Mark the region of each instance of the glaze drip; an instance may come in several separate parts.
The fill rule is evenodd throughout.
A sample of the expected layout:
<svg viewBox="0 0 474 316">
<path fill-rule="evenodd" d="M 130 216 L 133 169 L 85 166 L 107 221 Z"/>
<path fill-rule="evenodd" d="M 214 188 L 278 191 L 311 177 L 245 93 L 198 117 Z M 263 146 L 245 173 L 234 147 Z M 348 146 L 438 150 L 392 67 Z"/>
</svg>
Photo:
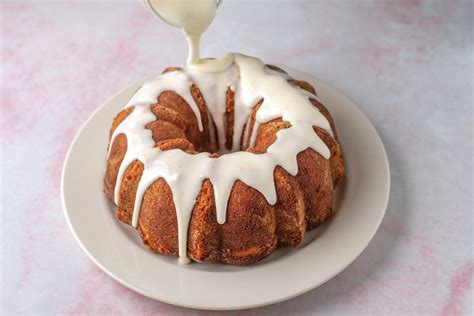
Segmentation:
<svg viewBox="0 0 474 316">
<path fill-rule="evenodd" d="M 115 203 L 119 203 L 119 194 L 124 172 L 133 161 L 138 160 L 143 163 L 144 169 L 136 194 L 132 223 L 134 227 L 138 226 L 141 204 L 146 191 L 158 178 L 164 178 L 172 190 L 178 223 L 179 261 L 184 264 L 189 261 L 187 254 L 187 235 L 189 222 L 194 204 L 204 180 L 209 179 L 213 186 L 216 205 L 216 215 L 218 223 L 225 224 L 227 203 L 235 181 L 239 180 L 260 192 L 271 206 L 277 202 L 277 198 L 273 174 L 276 166 L 280 166 L 292 175 L 296 175 L 298 171 L 297 154 L 310 147 L 326 159 L 330 157 L 330 150 L 314 131 L 312 127 L 320 127 L 332 135 L 329 122 L 309 100 L 308 93 L 301 89 L 288 83 L 288 75 L 268 69 L 259 59 L 235 53 L 226 55 L 225 59 L 232 59 L 232 65 L 223 71 L 217 72 L 204 72 L 188 68 L 182 71 L 163 74 L 144 84 L 131 99 L 127 106 L 134 106 L 134 110 L 117 128 L 112 135 L 111 145 L 119 134 L 125 134 L 127 138 L 127 151 L 119 170 L 115 190 Z M 144 127 L 158 118 L 151 111 L 151 105 L 156 103 L 160 93 L 170 90 L 174 91 L 186 100 L 194 113 L 202 132 L 202 122 L 199 110 L 189 91 L 193 83 L 199 88 L 206 104 L 210 115 L 217 127 L 219 143 L 216 147 L 225 150 L 225 103 L 227 88 L 235 92 L 234 119 L 233 152 L 214 158 L 207 152 L 192 154 L 176 149 L 163 151 L 155 146 L 150 130 Z M 292 125 L 276 133 L 277 139 L 263 154 L 255 154 L 240 150 L 240 137 L 249 133 L 249 120 L 254 106 L 263 99 L 262 103 L 256 114 L 256 121 L 252 133 L 250 147 L 254 145 L 259 125 L 276 118 L 281 118 Z M 212 68 L 213 61 L 208 61 Z M 318 98 L 311 94 L 311 98 Z"/>
</svg>

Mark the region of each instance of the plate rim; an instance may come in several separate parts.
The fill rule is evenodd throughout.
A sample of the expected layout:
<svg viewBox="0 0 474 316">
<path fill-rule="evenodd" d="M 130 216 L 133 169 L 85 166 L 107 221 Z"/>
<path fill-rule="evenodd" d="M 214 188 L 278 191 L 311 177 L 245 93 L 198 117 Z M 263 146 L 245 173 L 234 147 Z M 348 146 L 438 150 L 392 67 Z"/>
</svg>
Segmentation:
<svg viewBox="0 0 474 316">
<path fill-rule="evenodd" d="M 382 211 L 378 219 L 376 227 L 367 242 L 347 264 L 331 274 L 324 277 L 321 282 L 302 288 L 290 295 L 270 300 L 255 304 L 243 304 L 239 306 L 226 307 L 204 306 L 199 306 L 180 301 L 173 301 L 162 297 L 157 298 L 136 286 L 125 281 L 110 271 L 104 266 L 94 257 L 83 243 L 75 230 L 67 211 L 65 192 L 65 176 L 68 165 L 71 158 L 71 153 L 77 141 L 90 122 L 104 107 L 130 88 L 141 84 L 157 75 L 156 73 L 145 77 L 131 84 L 115 93 L 103 102 L 96 108 L 78 130 L 72 140 L 65 157 L 61 173 L 60 191 L 62 208 L 68 226 L 74 237 L 82 249 L 95 264 L 110 277 L 125 287 L 151 299 L 171 305 L 202 310 L 213 310 L 217 311 L 250 309 L 274 304 L 294 298 L 310 291 L 324 284 L 343 271 L 351 265 L 364 251 L 373 239 L 379 229 L 385 215 L 389 202 L 391 186 L 391 179 L 390 164 L 385 146 L 376 128 L 365 114 L 353 100 L 330 84 L 304 72 L 290 67 L 277 65 L 282 68 L 298 76 L 302 79 L 310 78 L 323 85 L 325 90 L 331 90 L 331 93 L 335 94 L 345 99 L 345 101 L 353 105 L 354 110 L 358 111 L 360 115 L 371 130 L 375 137 L 374 139 L 378 144 L 382 152 L 384 160 L 383 163 L 386 171 L 386 193 L 384 200 Z"/>
</svg>

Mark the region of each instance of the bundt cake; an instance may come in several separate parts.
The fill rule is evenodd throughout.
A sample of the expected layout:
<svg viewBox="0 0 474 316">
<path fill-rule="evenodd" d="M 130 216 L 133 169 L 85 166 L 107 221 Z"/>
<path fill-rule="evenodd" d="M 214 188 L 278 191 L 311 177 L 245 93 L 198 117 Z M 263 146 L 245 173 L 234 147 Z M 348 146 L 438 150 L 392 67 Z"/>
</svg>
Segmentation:
<svg viewBox="0 0 474 316">
<path fill-rule="evenodd" d="M 147 82 L 136 92 L 127 105 L 114 119 L 111 127 L 108 158 L 104 180 L 104 191 L 108 198 L 118 206 L 117 215 L 118 219 L 137 228 L 145 245 L 156 253 L 179 255 L 180 261 L 217 262 L 242 265 L 255 262 L 267 256 L 279 247 L 300 245 L 307 231 L 326 221 L 333 213 L 333 191 L 344 179 L 344 163 L 333 120 L 328 111 L 318 99 L 315 89 L 307 82 L 294 79 L 281 69 L 274 66 L 266 65 L 258 59 L 239 54 L 229 54 L 233 64 L 223 71 L 205 72 L 187 68 L 168 68 L 160 75 Z"/>
</svg>

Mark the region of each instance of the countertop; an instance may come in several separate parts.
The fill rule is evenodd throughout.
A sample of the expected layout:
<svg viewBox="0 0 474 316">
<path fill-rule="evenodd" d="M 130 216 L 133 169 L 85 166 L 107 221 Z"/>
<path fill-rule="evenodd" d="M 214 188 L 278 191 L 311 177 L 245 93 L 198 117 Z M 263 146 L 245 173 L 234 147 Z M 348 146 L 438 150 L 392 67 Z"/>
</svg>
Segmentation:
<svg viewBox="0 0 474 316">
<path fill-rule="evenodd" d="M 473 3 L 469 1 L 402 0 L 394 1 L 251 1 L 225 0 L 202 43 L 203 56 L 220 56 L 229 51 L 238 51 L 309 73 L 335 86 L 358 104 L 380 133 L 389 157 L 392 177 L 390 200 L 385 218 L 373 241 L 354 263 L 330 281 L 309 293 L 282 303 L 236 313 L 255 315 L 319 314 L 330 315 L 358 314 L 455 315 L 473 313 L 473 93 Z M 185 41 L 180 31 L 157 20 L 137 1 L 4 1 L 0 2 L 1 80 L 1 136 L 1 312 L 6 315 L 21 313 L 54 314 L 185 314 L 204 315 L 209 313 L 167 305 L 134 293 L 107 276 L 84 253 L 68 229 L 60 201 L 60 175 L 65 155 L 74 135 L 94 110 L 111 95 L 145 76 L 159 71 L 167 65 L 183 65 L 187 53 Z"/>
</svg>

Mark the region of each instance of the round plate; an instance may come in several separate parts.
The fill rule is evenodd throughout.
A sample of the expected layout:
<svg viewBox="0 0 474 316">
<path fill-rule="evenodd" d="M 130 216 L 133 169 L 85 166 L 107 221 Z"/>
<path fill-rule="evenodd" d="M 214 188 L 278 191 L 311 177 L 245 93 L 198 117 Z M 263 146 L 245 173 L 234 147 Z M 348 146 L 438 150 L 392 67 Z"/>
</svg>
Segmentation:
<svg viewBox="0 0 474 316">
<path fill-rule="evenodd" d="M 309 81 L 316 89 L 319 97 L 330 111 L 334 119 L 345 158 L 347 177 L 346 183 L 336 191 L 335 207 L 338 213 L 327 224 L 308 233 L 302 245 L 296 249 L 290 248 L 279 249 L 266 259 L 249 266 L 235 266 L 220 264 L 199 264 L 179 265 L 177 257 L 154 254 L 144 247 L 136 231 L 115 219 L 115 206 L 107 200 L 103 192 L 103 177 L 106 163 L 108 135 L 113 117 L 122 109 L 132 95 L 148 77 L 115 95 L 98 109 L 78 132 L 68 152 L 63 169 L 61 190 L 64 211 L 71 230 L 84 250 L 95 263 L 110 276 L 125 286 L 148 297 L 171 304 L 200 309 L 223 310 L 250 308 L 279 302 L 304 293 L 322 284 L 343 270 L 363 251 L 373 237 L 381 222 L 388 202 L 390 181 L 389 166 L 384 147 L 374 127 L 354 103 L 330 86 L 301 72 L 289 70 L 290 74 L 296 78 Z"/>
</svg>

